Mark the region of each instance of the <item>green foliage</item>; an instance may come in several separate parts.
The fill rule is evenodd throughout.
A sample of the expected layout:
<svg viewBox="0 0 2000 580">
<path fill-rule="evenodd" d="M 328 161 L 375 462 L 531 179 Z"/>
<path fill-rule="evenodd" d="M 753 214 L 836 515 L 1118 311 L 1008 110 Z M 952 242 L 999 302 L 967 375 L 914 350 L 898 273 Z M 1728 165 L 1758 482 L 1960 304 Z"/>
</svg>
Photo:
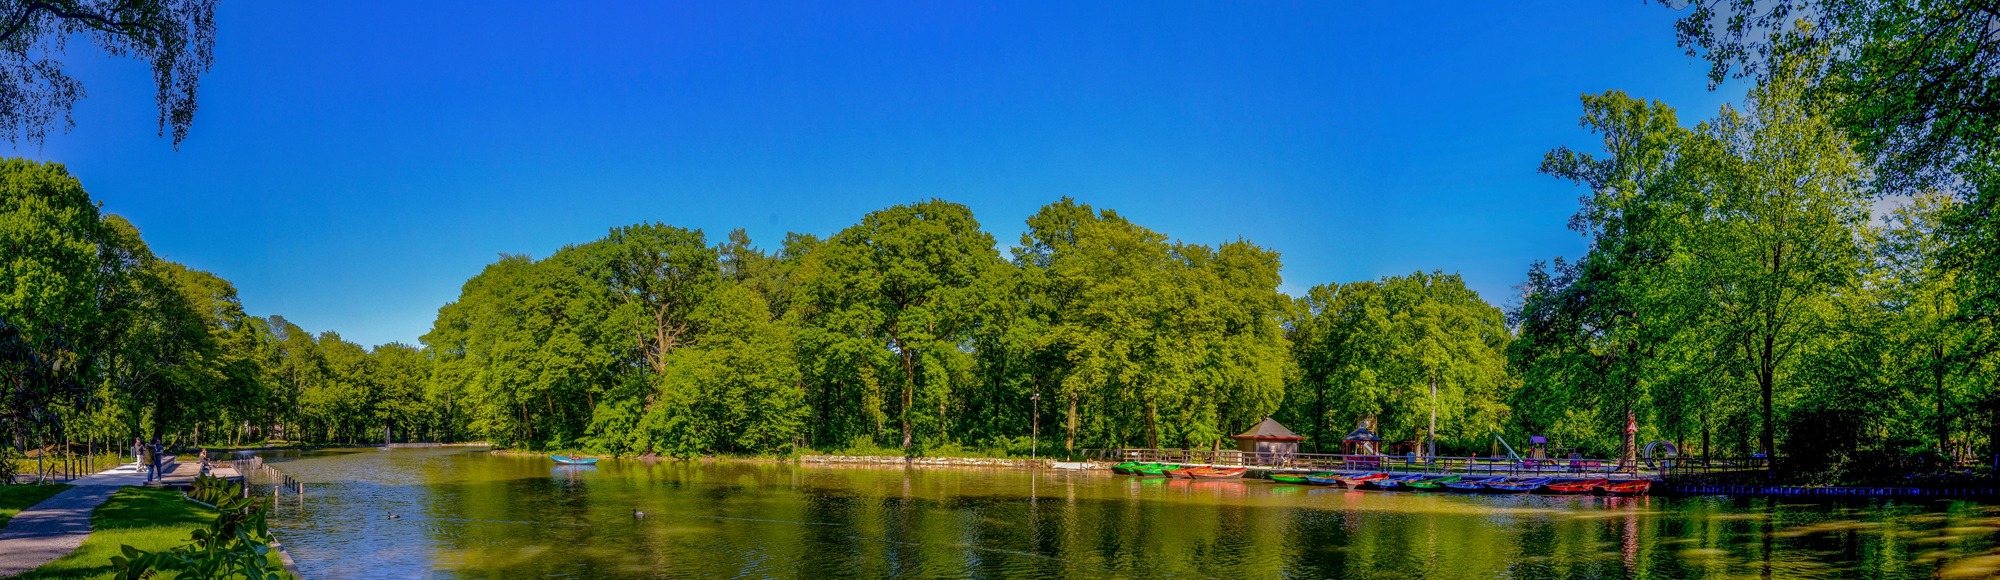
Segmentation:
<svg viewBox="0 0 2000 580">
<path fill-rule="evenodd" d="M 1457 275 L 1417 273 L 1370 282 L 1317 286 L 1307 292 L 1291 325 L 1293 357 L 1298 361 L 1300 378 L 1284 417 L 1319 450 L 1338 451 L 1342 437 L 1362 418 L 1375 418 L 1379 434 L 1389 441 L 1419 441 L 1425 438 L 1432 411 L 1436 411 L 1441 449 L 1483 449 L 1490 436 L 1503 430 L 1510 414 L 1506 402 L 1515 389 L 1515 379 L 1507 373 L 1505 351 L 1512 337 L 1505 324 L 1505 313 L 1476 296 Z M 1434 406 L 1430 388 L 1435 383 L 1437 392 Z"/>
<path fill-rule="evenodd" d="M 70 1 L 9 3 L 7 28 L 0 32 L 0 70 L 4 70 L 4 90 L 0 90 L 0 128 L 9 139 L 40 143 L 51 126 L 69 127 L 71 107 L 85 94 L 81 83 L 64 73 L 59 57 L 67 43 L 85 37 L 112 56 L 130 56 L 148 62 L 155 84 L 161 134 L 171 131 L 175 146 L 185 139 L 195 111 L 199 81 L 213 63 L 215 0 L 126 0 L 114 3 Z"/>
<path fill-rule="evenodd" d="M 173 572 L 177 577 L 212 578 L 278 579 L 290 576 L 280 567 L 273 565 L 263 497 L 243 497 L 241 486 L 216 478 L 204 476 L 198 479 L 188 498 L 216 507 L 217 516 L 209 526 L 196 529 L 190 535 L 190 543 L 162 551 L 148 551 L 128 545 L 121 546 L 121 554 L 110 558 L 120 580 L 150 578 L 163 572 Z"/>
</svg>

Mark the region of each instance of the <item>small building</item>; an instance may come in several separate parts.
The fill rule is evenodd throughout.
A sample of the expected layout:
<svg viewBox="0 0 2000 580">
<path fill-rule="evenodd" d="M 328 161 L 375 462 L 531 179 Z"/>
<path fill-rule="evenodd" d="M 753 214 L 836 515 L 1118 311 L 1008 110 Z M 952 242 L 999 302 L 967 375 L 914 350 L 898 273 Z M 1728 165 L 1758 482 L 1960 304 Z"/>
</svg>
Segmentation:
<svg viewBox="0 0 2000 580">
<path fill-rule="evenodd" d="M 1234 436 L 1238 443 L 1240 451 L 1251 456 L 1246 458 L 1259 465 L 1280 465 L 1289 462 L 1298 451 L 1299 443 L 1304 439 L 1273 419 L 1266 417 L 1250 430 Z"/>
</svg>

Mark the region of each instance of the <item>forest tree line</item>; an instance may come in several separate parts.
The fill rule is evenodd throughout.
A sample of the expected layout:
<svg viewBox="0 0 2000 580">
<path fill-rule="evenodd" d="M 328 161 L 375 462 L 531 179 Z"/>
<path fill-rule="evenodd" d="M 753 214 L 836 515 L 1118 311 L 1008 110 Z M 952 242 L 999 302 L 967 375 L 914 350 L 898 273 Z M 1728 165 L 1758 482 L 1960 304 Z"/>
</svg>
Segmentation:
<svg viewBox="0 0 2000 580">
<path fill-rule="evenodd" d="M 154 257 L 131 224 L 101 210 L 59 164 L 0 162 L 0 397 L 0 418 L 19 446 L 164 434 L 189 442 L 442 440 L 633 455 L 780 454 L 809 449 L 944 453 L 972 450 L 1022 453 L 1036 431 L 1043 449 L 1230 446 L 1228 436 L 1272 415 L 1306 436 L 1307 451 L 1337 451 L 1341 436 L 1368 418 L 1390 442 L 1422 441 L 1434 412 L 1441 453 L 1482 453 L 1537 433 L 1592 456 L 1630 455 L 1644 441 L 1672 441 L 1688 454 L 1775 456 L 1802 470 L 1854 476 L 1947 456 L 1993 454 L 2000 435 L 1992 320 L 2000 305 L 2000 176 L 1997 14 L 1968 3 L 1937 5 L 1913 22 L 1909 10 L 1830 2 L 1803 14 L 1735 0 L 1696 3 L 1681 25 L 1681 43 L 1715 63 L 1715 82 L 1741 76 L 1751 88 L 1745 101 L 1691 122 L 1668 104 L 1611 91 L 1583 96 L 1581 122 L 1601 143 L 1550 150 L 1539 169 L 1585 192 L 1569 226 L 1589 241 L 1584 255 L 1531 264 L 1519 291 L 1495 304 L 1441 270 L 1312 287 L 1296 298 L 1280 291 L 1280 256 L 1245 239 L 1203 246 L 1065 197 L 1028 217 L 1017 242 L 1003 248 L 966 206 L 936 199 L 881 209 L 826 237 L 795 233 L 762 248 L 739 229 L 722 236 L 662 223 L 633 224 L 540 258 L 506 255 L 466 282 L 418 345 L 365 346 L 244 312 L 227 280 Z"/>
</svg>

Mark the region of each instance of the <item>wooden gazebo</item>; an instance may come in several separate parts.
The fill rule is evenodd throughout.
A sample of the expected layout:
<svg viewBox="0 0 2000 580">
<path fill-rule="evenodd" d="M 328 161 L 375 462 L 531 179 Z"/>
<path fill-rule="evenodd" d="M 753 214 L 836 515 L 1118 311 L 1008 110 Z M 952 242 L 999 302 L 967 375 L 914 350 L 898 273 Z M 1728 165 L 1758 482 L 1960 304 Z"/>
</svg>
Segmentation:
<svg viewBox="0 0 2000 580">
<path fill-rule="evenodd" d="M 1287 463 L 1298 451 L 1299 442 L 1305 439 L 1267 416 L 1250 430 L 1234 436 L 1238 443 L 1239 450 L 1251 456 L 1256 464 L 1275 465 Z"/>
</svg>

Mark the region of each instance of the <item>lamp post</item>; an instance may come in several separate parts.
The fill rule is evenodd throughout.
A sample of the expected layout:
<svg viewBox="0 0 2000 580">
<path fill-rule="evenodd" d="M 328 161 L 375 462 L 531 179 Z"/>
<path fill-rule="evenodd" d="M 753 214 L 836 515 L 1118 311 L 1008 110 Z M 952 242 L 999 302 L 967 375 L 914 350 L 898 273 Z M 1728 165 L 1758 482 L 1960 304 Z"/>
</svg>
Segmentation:
<svg viewBox="0 0 2000 580">
<path fill-rule="evenodd" d="M 1038 392 L 1031 395 L 1031 399 L 1033 407 L 1033 413 L 1031 419 L 1031 461 L 1038 459 L 1038 447 L 1039 405 L 1040 395 Z"/>
</svg>

